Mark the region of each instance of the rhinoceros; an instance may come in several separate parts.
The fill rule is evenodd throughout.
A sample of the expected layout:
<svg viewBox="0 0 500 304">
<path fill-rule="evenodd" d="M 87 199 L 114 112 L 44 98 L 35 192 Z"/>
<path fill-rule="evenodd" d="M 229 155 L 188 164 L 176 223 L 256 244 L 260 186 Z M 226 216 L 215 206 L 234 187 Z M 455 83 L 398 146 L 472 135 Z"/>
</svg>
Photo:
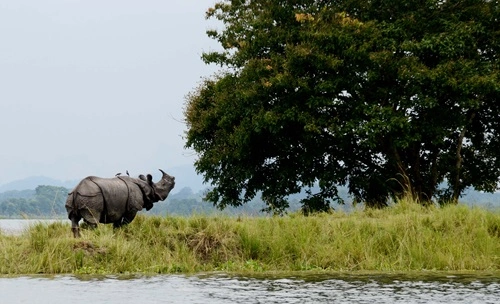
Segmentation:
<svg viewBox="0 0 500 304">
<path fill-rule="evenodd" d="M 146 176 L 140 175 L 138 179 L 127 176 L 117 176 L 113 178 L 104 178 L 93 176 L 89 176 L 83 179 L 68 195 L 65 206 L 68 214 L 68 218 L 72 221 L 72 231 L 75 238 L 80 237 L 79 226 L 79 222 L 82 218 L 90 227 L 95 228 L 98 223 L 113 223 L 114 227 L 118 227 L 130 223 L 135 217 L 138 211 L 143 209 L 150 210 L 156 202 L 165 200 L 175 185 L 175 177 L 169 175 L 160 169 L 163 175 L 159 182 L 154 183 L 150 174 Z"/>
</svg>

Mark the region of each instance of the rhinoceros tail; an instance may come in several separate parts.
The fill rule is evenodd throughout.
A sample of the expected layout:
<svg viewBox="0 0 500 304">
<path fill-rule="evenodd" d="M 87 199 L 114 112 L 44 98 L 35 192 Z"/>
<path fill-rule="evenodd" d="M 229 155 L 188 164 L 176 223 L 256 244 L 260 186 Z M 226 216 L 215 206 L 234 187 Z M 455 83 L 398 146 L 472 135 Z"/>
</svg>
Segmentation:
<svg viewBox="0 0 500 304">
<path fill-rule="evenodd" d="M 68 193 L 68 196 L 65 205 L 66 208 L 68 213 L 68 215 L 71 219 L 71 215 L 73 212 L 77 212 L 78 208 L 76 200 L 76 196 L 78 192 L 78 190 L 83 181 L 83 180 L 79 182 L 72 191 Z"/>
<path fill-rule="evenodd" d="M 65 205 L 66 211 L 67 209 L 68 217 L 72 218 L 71 217 L 71 214 L 77 210 L 77 208 L 75 205 L 75 201 L 76 189 L 72 190 L 74 191 L 68 193 L 67 199 Z"/>
</svg>

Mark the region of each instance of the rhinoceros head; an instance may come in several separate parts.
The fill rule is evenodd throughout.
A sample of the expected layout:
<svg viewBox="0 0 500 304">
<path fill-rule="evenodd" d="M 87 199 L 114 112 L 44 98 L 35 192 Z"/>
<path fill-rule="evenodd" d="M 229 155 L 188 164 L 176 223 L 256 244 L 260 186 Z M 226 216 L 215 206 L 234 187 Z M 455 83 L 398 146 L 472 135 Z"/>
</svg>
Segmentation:
<svg viewBox="0 0 500 304">
<path fill-rule="evenodd" d="M 162 201 L 166 199 L 170 191 L 174 188 L 175 184 L 175 177 L 169 175 L 163 171 L 164 170 L 159 169 L 162 173 L 163 175 L 160 181 L 157 182 L 152 185 L 154 190 L 156 199 L 160 201 Z"/>
<path fill-rule="evenodd" d="M 145 191 L 144 208 L 149 211 L 153 207 L 153 203 L 160 201 L 162 201 L 166 199 L 169 193 L 175 185 L 175 177 L 166 174 L 163 170 L 159 169 L 163 175 L 160 181 L 156 183 L 153 182 L 153 178 L 151 174 L 147 174 L 147 176 L 139 175 L 139 179 L 147 183 L 152 191 L 148 190 L 142 190 Z"/>
</svg>

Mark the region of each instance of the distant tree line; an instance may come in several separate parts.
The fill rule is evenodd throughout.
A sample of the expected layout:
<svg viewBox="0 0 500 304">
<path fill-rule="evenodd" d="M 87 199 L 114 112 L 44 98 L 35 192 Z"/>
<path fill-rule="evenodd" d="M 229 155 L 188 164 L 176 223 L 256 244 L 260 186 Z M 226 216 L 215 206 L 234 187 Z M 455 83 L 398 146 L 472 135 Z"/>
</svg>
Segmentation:
<svg viewBox="0 0 500 304">
<path fill-rule="evenodd" d="M 65 218 L 67 214 L 64 206 L 66 200 L 67 194 L 70 190 L 64 187 L 41 185 L 34 190 L 8 191 L 0 194 L 0 218 L 17 218 L 21 217 L 34 218 Z M 166 201 L 156 203 L 154 208 L 143 214 L 165 216 L 165 215 L 186 216 L 197 214 L 212 214 L 261 216 L 269 214 L 267 206 L 263 201 L 256 198 L 246 204 L 236 207 L 229 207 L 221 210 L 209 202 L 203 201 L 204 191 L 194 193 L 189 187 L 185 187 L 178 192 L 169 196 Z M 485 207 L 494 209 L 499 207 L 499 193 L 484 193 L 476 191 L 469 191 L 464 198 L 464 203 L 471 205 L 480 205 Z M 290 213 L 300 210 L 301 206 L 300 200 L 308 194 L 304 193 L 288 197 L 289 207 L 286 211 Z M 352 202 L 347 204 L 333 206 L 337 210 L 350 211 L 353 207 Z M 347 188 L 341 188 L 340 192 L 346 202 L 350 202 Z"/>
<path fill-rule="evenodd" d="M 42 185 L 33 190 L 11 191 L 0 193 L 0 218 L 38 217 L 47 218 L 53 218 L 66 217 L 65 202 L 70 189 L 61 187 Z M 195 214 L 221 214 L 234 215 L 238 214 L 257 215 L 264 215 L 262 211 L 266 205 L 261 201 L 255 200 L 244 206 L 229 208 L 223 211 L 221 211 L 211 204 L 202 200 L 203 192 L 195 193 L 189 188 L 185 188 L 177 193 L 170 196 L 166 201 L 156 203 L 153 209 L 144 213 L 151 215 L 174 215 L 185 216 Z M 300 207 L 297 200 L 292 199 L 290 211 L 296 210 Z"/>
<path fill-rule="evenodd" d="M 64 205 L 68 191 L 66 188 L 53 186 L 41 185 L 34 190 L 10 191 L 0 194 L 0 217 L 17 217 L 21 216 L 36 217 L 58 217 L 66 213 Z"/>
</svg>

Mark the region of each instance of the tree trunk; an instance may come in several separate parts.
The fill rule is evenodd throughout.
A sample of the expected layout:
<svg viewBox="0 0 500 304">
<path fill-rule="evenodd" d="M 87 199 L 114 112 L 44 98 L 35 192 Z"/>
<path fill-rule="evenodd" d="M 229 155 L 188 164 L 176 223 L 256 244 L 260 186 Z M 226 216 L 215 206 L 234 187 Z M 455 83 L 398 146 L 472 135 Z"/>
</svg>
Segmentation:
<svg viewBox="0 0 500 304">
<path fill-rule="evenodd" d="M 434 147 L 434 148 L 431 153 L 432 153 L 431 168 L 431 182 L 430 182 L 428 191 L 430 192 L 426 195 L 428 195 L 430 199 L 432 199 L 436 190 L 436 189 L 438 182 L 439 175 L 438 168 L 438 153 L 439 155 L 438 149 Z"/>
<path fill-rule="evenodd" d="M 410 177 L 408 175 L 400 156 L 399 152 L 396 148 L 391 141 L 391 148 L 394 160 L 395 160 L 398 171 L 399 171 L 400 177 L 398 180 L 401 185 L 402 189 L 402 191 L 401 195 L 410 194 L 415 198 L 414 196 L 414 192 L 412 186 Z"/>
<path fill-rule="evenodd" d="M 461 132 L 457 141 L 456 160 L 455 169 L 455 173 L 453 187 L 453 192 L 452 199 L 451 203 L 458 204 L 458 199 L 461 193 L 460 180 L 460 176 L 463 160 L 461 153 L 463 142 L 467 128 L 467 126 L 471 123 L 475 116 L 475 112 L 472 112 L 466 124 L 463 128 Z"/>
</svg>

